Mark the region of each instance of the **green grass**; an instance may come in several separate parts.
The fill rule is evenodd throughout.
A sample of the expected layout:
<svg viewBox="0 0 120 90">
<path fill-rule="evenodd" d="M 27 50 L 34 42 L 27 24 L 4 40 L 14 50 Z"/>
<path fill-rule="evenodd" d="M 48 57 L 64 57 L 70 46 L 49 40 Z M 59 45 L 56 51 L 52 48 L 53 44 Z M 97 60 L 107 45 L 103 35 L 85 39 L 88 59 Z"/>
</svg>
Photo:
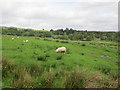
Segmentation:
<svg viewBox="0 0 120 90">
<path fill-rule="evenodd" d="M 13 37 L 2 37 L 2 51 L 3 57 L 7 57 L 7 62 L 2 64 L 8 65 L 9 69 L 3 69 L 4 75 L 3 81 L 3 85 L 17 87 L 24 87 L 22 88 L 35 87 L 43 88 L 50 87 L 54 88 L 67 87 L 92 87 L 88 85 L 91 84 L 96 84 L 92 86 L 94 87 L 110 87 L 111 83 L 111 82 L 115 82 L 115 86 L 112 83 L 113 87 L 117 87 L 117 85 L 115 81 L 119 78 L 117 78 L 117 74 L 118 66 L 114 63 L 118 62 L 118 58 L 117 43 L 113 42 L 95 41 L 59 41 L 59 39 L 56 43 L 56 40 L 50 39 L 42 39 L 31 37 L 22 37 L 18 38 L 14 37 L 16 39 L 12 40 L 11 38 Z M 98 76 L 102 78 L 103 79 L 98 80 L 98 82 L 88 81 L 87 80 L 91 79 L 95 80 L 88 74 L 92 74 L 95 73 L 96 72 Z M 57 47 L 60 47 L 63 46 L 67 48 L 67 52 L 65 53 L 56 53 L 55 51 Z M 29 40 L 29 42 L 24 44 L 23 40 Z M 103 57 L 100 55 L 106 55 L 110 57 Z M 105 77 L 107 77 L 106 81 L 103 81 Z M 108 84 L 106 84 L 108 79 L 110 80 Z M 16 79 L 15 75 L 18 74 Z M 88 70 L 85 73 L 84 70 Z M 11 74 L 5 74 L 9 72 Z M 79 69 L 76 70 L 77 66 Z M 21 81 L 24 79 L 26 81 Z M 23 84 L 26 83 L 25 85 Z"/>
</svg>

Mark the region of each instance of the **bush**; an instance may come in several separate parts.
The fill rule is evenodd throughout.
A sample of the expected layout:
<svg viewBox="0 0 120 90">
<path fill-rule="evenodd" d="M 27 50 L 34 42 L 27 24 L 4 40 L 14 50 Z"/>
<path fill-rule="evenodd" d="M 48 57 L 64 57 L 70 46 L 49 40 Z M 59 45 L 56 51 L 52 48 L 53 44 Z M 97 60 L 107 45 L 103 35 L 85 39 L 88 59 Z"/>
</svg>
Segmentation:
<svg viewBox="0 0 120 90">
<path fill-rule="evenodd" d="M 105 51 L 109 52 L 111 51 L 107 49 Z"/>
<path fill-rule="evenodd" d="M 29 88 L 33 86 L 30 84 L 32 84 L 32 80 L 33 80 L 31 76 L 28 72 L 27 69 L 22 67 L 23 68 L 19 67 L 16 67 L 16 69 L 14 69 L 14 77 L 12 83 L 13 88 L 14 87 L 21 88 Z"/>
<path fill-rule="evenodd" d="M 81 55 L 84 55 L 84 53 L 81 53 Z"/>
<path fill-rule="evenodd" d="M 58 55 L 56 59 L 59 60 L 60 60 L 64 57 L 62 55 Z"/>
<path fill-rule="evenodd" d="M 49 39 L 43 39 L 46 41 L 52 41 Z"/>
<path fill-rule="evenodd" d="M 53 83 L 55 79 L 55 72 L 50 70 L 49 72 L 45 72 L 42 78 L 40 88 L 51 88 Z"/>
<path fill-rule="evenodd" d="M 86 44 L 81 44 L 81 46 L 86 46 Z"/>
<path fill-rule="evenodd" d="M 56 68 L 56 64 L 52 64 L 51 66 L 52 68 Z"/>
<path fill-rule="evenodd" d="M 56 40 L 56 42 L 59 42 L 59 40 Z"/>
<path fill-rule="evenodd" d="M 50 57 L 49 53 L 47 53 L 46 52 L 45 57 Z"/>
<path fill-rule="evenodd" d="M 67 88 L 83 88 L 84 87 L 85 73 L 83 70 L 75 69 L 74 71 L 67 73 L 66 79 L 66 83 L 65 84 Z"/>
<path fill-rule="evenodd" d="M 35 39 L 40 39 L 37 37 L 35 37 Z"/>
<path fill-rule="evenodd" d="M 6 58 L 7 57 L 2 57 L 2 76 L 5 77 L 11 73 L 12 73 L 15 68 L 15 64 L 11 61 Z"/>
<path fill-rule="evenodd" d="M 98 70 L 99 70 L 103 73 L 107 75 L 109 75 L 111 71 L 111 68 L 107 66 L 98 66 Z"/>
<path fill-rule="evenodd" d="M 71 54 L 70 49 L 67 49 L 67 54 Z"/>
<path fill-rule="evenodd" d="M 37 64 L 33 64 L 28 67 L 27 68 L 31 76 L 36 76 L 41 75 L 44 70 L 42 66 Z"/>
<path fill-rule="evenodd" d="M 46 61 L 47 59 L 45 55 L 40 55 L 42 56 L 38 56 L 37 59 L 38 60 L 42 61 Z"/>
<path fill-rule="evenodd" d="M 59 41 L 62 43 L 70 43 L 67 41 Z"/>
</svg>

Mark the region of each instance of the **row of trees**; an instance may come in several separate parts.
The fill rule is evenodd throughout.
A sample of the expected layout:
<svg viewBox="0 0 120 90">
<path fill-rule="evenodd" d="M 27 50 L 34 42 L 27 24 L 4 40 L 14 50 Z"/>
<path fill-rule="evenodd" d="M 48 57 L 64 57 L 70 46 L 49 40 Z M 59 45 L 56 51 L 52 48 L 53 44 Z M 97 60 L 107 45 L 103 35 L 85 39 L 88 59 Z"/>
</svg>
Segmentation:
<svg viewBox="0 0 120 90">
<path fill-rule="evenodd" d="M 22 28 L 10 27 L 2 27 L 2 35 L 10 35 L 25 36 L 30 36 L 41 37 L 45 38 L 43 37 L 51 37 L 55 39 L 63 39 L 70 40 L 68 39 L 73 40 L 83 40 L 90 41 L 96 39 L 104 40 L 113 41 L 120 41 L 118 38 L 118 36 L 119 32 L 103 32 L 93 31 L 89 31 L 85 30 L 87 31 L 74 30 L 71 28 L 72 29 L 66 28 L 65 30 L 61 29 L 55 30 L 51 29 L 50 31 L 42 30 L 38 30 L 28 29 L 30 28 L 26 29 Z"/>
</svg>

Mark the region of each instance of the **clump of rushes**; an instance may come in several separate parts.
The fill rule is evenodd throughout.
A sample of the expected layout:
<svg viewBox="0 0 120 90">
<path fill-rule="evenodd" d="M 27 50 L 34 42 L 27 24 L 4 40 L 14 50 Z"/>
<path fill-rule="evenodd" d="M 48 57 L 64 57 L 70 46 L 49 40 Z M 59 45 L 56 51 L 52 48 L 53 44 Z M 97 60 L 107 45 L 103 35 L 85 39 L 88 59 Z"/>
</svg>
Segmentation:
<svg viewBox="0 0 120 90">
<path fill-rule="evenodd" d="M 47 59 L 45 55 L 39 55 L 38 57 L 37 55 L 37 60 L 42 61 L 46 61 Z"/>
<path fill-rule="evenodd" d="M 84 55 L 84 53 L 81 53 L 81 55 Z"/>
<path fill-rule="evenodd" d="M 18 67 L 14 70 L 14 77 L 12 83 L 12 87 L 21 88 L 31 88 L 32 86 L 32 82 L 33 78 L 32 77 L 29 73 L 26 68 L 22 67 L 24 68 Z"/>
<path fill-rule="evenodd" d="M 53 83 L 55 79 L 55 72 L 51 70 L 49 71 L 44 73 L 41 79 L 41 83 L 40 88 L 51 88 Z"/>
<path fill-rule="evenodd" d="M 114 80 L 109 77 L 107 77 L 100 72 L 96 72 L 92 73 L 92 74 L 88 76 L 84 83 L 84 87 L 87 88 L 117 88 L 118 86 L 118 81 L 116 80 Z"/>
<path fill-rule="evenodd" d="M 56 42 L 59 42 L 59 40 L 56 40 Z"/>
<path fill-rule="evenodd" d="M 44 61 L 46 61 L 48 57 L 50 57 L 49 53 L 45 53 L 45 54 L 37 56 L 37 60 Z"/>
<path fill-rule="evenodd" d="M 81 44 L 81 46 L 86 46 L 86 44 Z"/>
<path fill-rule="evenodd" d="M 56 60 L 60 60 L 64 57 L 62 55 L 58 55 L 56 58 Z"/>
<path fill-rule="evenodd" d="M 66 75 L 66 80 L 65 84 L 67 88 L 83 88 L 84 86 L 85 75 L 86 77 L 85 72 L 85 71 L 78 69 L 73 70 L 72 72 L 68 72 Z"/>
<path fill-rule="evenodd" d="M 50 55 L 51 54 L 47 53 L 46 52 L 45 57 L 50 57 Z"/>
<path fill-rule="evenodd" d="M 5 77 L 11 73 L 12 73 L 15 68 L 15 64 L 11 61 L 6 58 L 7 57 L 2 57 L 2 76 Z"/>
<path fill-rule="evenodd" d="M 59 41 L 62 43 L 70 43 L 67 41 Z"/>
</svg>

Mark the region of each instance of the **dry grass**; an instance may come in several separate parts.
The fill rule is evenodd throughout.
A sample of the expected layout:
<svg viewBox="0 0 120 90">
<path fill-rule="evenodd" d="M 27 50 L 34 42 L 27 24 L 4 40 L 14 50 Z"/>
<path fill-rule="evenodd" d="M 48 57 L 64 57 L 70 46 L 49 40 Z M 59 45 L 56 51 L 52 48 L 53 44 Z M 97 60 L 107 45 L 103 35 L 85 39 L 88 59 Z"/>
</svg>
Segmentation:
<svg viewBox="0 0 120 90">
<path fill-rule="evenodd" d="M 84 74 L 86 74 L 84 70 L 81 70 L 77 68 L 71 72 L 67 73 L 66 79 L 65 83 L 66 81 L 66 87 L 69 88 L 82 88 L 85 86 L 83 86 L 85 78 L 86 75 Z"/>
<path fill-rule="evenodd" d="M 96 72 L 91 75 L 92 76 L 87 77 L 87 78 L 84 83 L 84 87 L 87 88 L 117 88 L 118 82 L 117 80 L 114 80 L 106 76 L 99 72 Z"/>
<path fill-rule="evenodd" d="M 3 71 L 2 69 L 3 75 L 3 82 L 5 77 L 6 79 L 9 74 L 10 74 L 14 75 L 13 76 L 11 80 L 12 81 L 11 84 L 12 87 L 23 88 L 36 88 L 34 87 L 43 88 L 49 88 L 54 87 L 54 85 L 60 85 L 65 87 L 66 88 L 115 88 L 119 87 L 118 84 L 118 80 L 117 75 L 116 73 L 114 77 L 111 77 L 111 75 L 106 75 L 99 71 L 93 72 L 88 71 L 84 69 L 77 67 L 76 66 L 73 70 L 69 71 L 65 69 L 61 69 L 57 71 L 56 71 L 52 68 L 47 68 L 50 70 L 42 69 L 45 67 L 40 65 L 34 64 L 28 67 L 24 67 L 16 66 L 13 62 L 9 60 L 5 57 L 2 58 L 3 64 Z M 62 83 L 62 84 L 58 81 L 60 80 Z M 59 87 L 60 86 L 55 86 L 57 87 Z M 64 81 L 63 79 L 64 77 Z M 58 82 L 55 82 L 56 81 Z M 58 84 L 55 84 L 56 83 Z"/>
<path fill-rule="evenodd" d="M 52 85 L 55 79 L 55 72 L 51 70 L 49 71 L 44 73 L 44 74 L 41 81 L 41 86 L 39 87 L 44 88 L 48 88 L 52 87 Z"/>
<path fill-rule="evenodd" d="M 15 69 L 15 66 L 13 62 L 9 60 L 5 57 L 2 57 L 2 76 L 5 77 L 10 73 L 14 71 L 13 70 Z"/>
<path fill-rule="evenodd" d="M 32 87 L 31 83 L 33 79 L 32 78 L 31 76 L 25 68 L 16 68 L 14 71 L 14 77 L 12 85 L 14 87 L 27 88 L 31 88 Z"/>
</svg>

